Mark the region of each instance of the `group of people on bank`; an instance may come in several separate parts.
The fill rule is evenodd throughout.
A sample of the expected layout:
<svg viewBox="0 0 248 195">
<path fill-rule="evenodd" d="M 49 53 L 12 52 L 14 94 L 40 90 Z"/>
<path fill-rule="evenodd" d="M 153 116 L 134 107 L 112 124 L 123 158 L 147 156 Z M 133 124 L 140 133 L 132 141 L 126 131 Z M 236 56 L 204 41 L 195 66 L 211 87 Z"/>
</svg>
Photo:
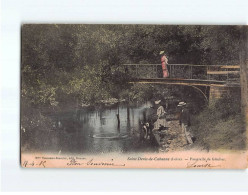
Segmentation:
<svg viewBox="0 0 248 195">
<path fill-rule="evenodd" d="M 190 113 L 186 103 L 184 102 L 178 102 L 180 103 L 176 106 L 180 109 L 179 122 L 181 129 L 181 133 L 184 134 L 189 145 L 193 143 L 192 136 L 188 129 L 191 124 L 190 119 Z M 154 124 L 154 131 L 159 131 L 165 129 L 166 129 L 167 126 L 166 115 L 167 114 L 162 104 L 161 105 L 161 100 L 155 101 L 155 104 L 158 105 L 157 112 L 157 119 L 155 123 Z"/>
</svg>

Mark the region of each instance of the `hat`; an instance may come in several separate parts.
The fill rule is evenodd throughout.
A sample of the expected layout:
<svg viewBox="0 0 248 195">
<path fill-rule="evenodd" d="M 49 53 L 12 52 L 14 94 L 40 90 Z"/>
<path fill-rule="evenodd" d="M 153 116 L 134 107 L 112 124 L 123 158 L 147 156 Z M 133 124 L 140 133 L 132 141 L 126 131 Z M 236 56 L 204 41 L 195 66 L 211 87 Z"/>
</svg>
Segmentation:
<svg viewBox="0 0 248 195">
<path fill-rule="evenodd" d="M 164 51 L 160 51 L 160 55 L 166 53 Z"/>
<path fill-rule="evenodd" d="M 155 104 L 158 104 L 162 101 L 160 100 L 156 101 L 155 100 Z"/>
<path fill-rule="evenodd" d="M 185 106 L 187 104 L 184 102 L 179 102 L 178 106 Z"/>
</svg>

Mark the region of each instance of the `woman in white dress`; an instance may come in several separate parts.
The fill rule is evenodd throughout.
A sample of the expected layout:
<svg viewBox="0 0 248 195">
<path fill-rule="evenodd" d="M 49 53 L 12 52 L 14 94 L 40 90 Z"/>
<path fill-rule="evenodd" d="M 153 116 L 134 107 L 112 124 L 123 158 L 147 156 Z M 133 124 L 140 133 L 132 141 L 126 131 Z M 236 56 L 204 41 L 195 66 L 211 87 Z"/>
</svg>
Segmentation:
<svg viewBox="0 0 248 195">
<path fill-rule="evenodd" d="M 157 110 L 157 117 L 158 117 L 156 122 L 154 124 L 154 129 L 158 130 L 159 129 L 162 127 L 166 127 L 166 113 L 164 108 L 161 104 L 161 100 L 157 100 L 159 101 L 155 101 L 155 104 L 159 105 L 158 109 Z"/>
</svg>

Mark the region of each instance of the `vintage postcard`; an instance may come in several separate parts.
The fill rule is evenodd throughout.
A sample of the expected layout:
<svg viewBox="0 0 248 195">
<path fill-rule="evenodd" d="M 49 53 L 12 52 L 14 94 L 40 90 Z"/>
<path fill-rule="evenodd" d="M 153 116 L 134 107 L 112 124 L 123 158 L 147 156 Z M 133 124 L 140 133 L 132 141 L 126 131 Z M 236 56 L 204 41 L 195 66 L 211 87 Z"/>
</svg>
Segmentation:
<svg viewBox="0 0 248 195">
<path fill-rule="evenodd" d="M 248 94 L 247 90 L 248 74 L 247 26 L 199 25 L 146 25 L 46 24 L 23 24 L 21 30 L 21 120 L 20 124 L 21 156 L 21 166 L 27 168 L 181 168 L 204 169 L 247 169 L 247 148 Z"/>
</svg>

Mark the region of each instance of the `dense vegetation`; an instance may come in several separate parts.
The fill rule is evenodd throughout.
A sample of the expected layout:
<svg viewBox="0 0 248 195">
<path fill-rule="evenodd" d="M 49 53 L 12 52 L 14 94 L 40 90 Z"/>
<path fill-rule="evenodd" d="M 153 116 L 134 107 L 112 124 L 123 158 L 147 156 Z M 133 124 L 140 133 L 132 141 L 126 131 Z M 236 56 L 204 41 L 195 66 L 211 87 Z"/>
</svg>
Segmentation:
<svg viewBox="0 0 248 195">
<path fill-rule="evenodd" d="M 23 25 L 22 30 L 22 97 L 34 106 L 48 106 L 55 107 L 67 101 L 74 102 L 79 101 L 85 103 L 93 103 L 103 99 L 107 99 L 113 97 L 118 99 L 121 94 L 127 95 L 125 89 L 137 91 L 137 87 L 125 84 L 127 75 L 123 73 L 118 72 L 118 68 L 124 63 L 160 63 L 159 50 L 165 50 L 169 58 L 169 63 L 210 64 L 236 64 L 239 60 L 239 27 L 235 26 L 173 26 L 151 25 L 58 25 Z M 145 90 L 142 87 L 141 93 Z"/>
<path fill-rule="evenodd" d="M 150 85 L 128 84 L 127 82 L 130 75 L 121 70 L 121 65 L 127 63 L 160 63 L 159 51 L 164 50 L 168 56 L 170 63 L 197 64 L 239 64 L 239 50 L 240 26 L 184 26 L 146 25 L 71 25 L 73 24 L 59 25 L 54 24 L 46 25 L 35 25 L 27 24 L 22 26 L 22 52 L 21 75 L 22 82 L 21 86 L 22 106 L 22 128 L 31 128 L 29 123 L 32 117 L 36 127 L 40 121 L 36 115 L 48 110 L 53 112 L 59 109 L 73 109 L 83 104 L 96 104 L 103 100 L 107 100 L 111 98 L 142 101 L 160 96 L 169 95 L 186 96 L 189 98 L 195 98 L 191 94 L 188 88 L 176 87 L 175 88 L 169 87 L 162 89 L 156 86 Z"/>
<path fill-rule="evenodd" d="M 222 98 L 210 103 L 209 107 L 205 107 L 201 113 L 192 117 L 192 131 L 195 137 L 197 138 L 195 144 L 197 146 L 202 147 L 206 150 L 238 150 L 245 149 L 246 143 L 246 136 L 244 116 L 241 115 L 241 109 L 240 92 L 231 94 L 233 96 L 227 95 L 223 96 Z"/>
</svg>

